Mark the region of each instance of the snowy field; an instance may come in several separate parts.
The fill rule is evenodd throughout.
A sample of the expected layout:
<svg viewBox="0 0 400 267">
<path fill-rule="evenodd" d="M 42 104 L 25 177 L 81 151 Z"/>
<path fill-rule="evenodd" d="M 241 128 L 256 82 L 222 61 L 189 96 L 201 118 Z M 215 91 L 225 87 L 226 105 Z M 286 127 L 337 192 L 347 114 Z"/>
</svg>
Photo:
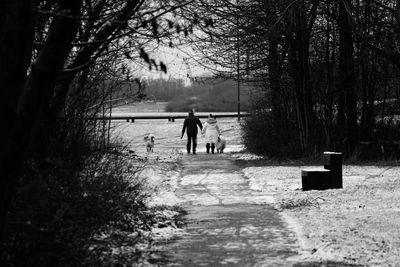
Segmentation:
<svg viewBox="0 0 400 267">
<path fill-rule="evenodd" d="M 160 119 L 158 120 L 137 120 L 133 123 L 122 121 L 113 121 L 113 136 L 128 145 L 128 149 L 135 152 L 137 155 L 162 158 L 181 153 L 186 152 L 186 133 L 182 139 L 180 138 L 184 119 L 176 119 L 175 122 L 170 122 L 166 119 Z M 226 152 L 238 151 L 242 150 L 240 131 L 240 124 L 235 118 L 219 118 L 218 123 L 223 135 L 227 141 L 227 147 Z M 121 106 L 113 109 L 113 115 L 125 113 L 163 113 L 167 102 L 146 102 L 144 103 L 137 103 Z M 148 154 L 145 149 L 144 136 L 151 134 L 155 135 L 155 142 L 154 153 Z M 204 136 L 203 138 L 199 132 L 198 137 L 198 152 L 205 152 Z M 205 119 L 200 119 L 204 123 Z"/>
<path fill-rule="evenodd" d="M 251 189 L 271 193 L 273 193 L 274 205 L 284 216 L 297 234 L 305 253 L 304 258 L 312 261 L 317 260 L 341 261 L 353 264 L 360 264 L 364 266 L 400 266 L 400 211 L 399 207 L 400 199 L 400 168 L 396 166 L 368 166 L 344 165 L 343 170 L 343 189 L 319 191 L 314 190 L 302 192 L 300 174 L 302 168 L 310 168 L 310 166 L 287 166 L 249 167 L 244 169 L 245 174 L 249 178 Z"/>
<path fill-rule="evenodd" d="M 298 164 L 280 165 L 280 163 L 271 164 L 271 160 L 265 159 L 266 166 L 260 166 L 259 157 L 241 152 L 243 148 L 241 144 L 240 125 L 234 118 L 217 120 L 227 140 L 227 153 L 236 152 L 233 156 L 238 159 L 247 161 L 258 160 L 255 166 L 244 167 L 243 172 L 248 179 L 252 190 L 264 192 L 272 196 L 270 204 L 280 211 L 282 215 L 297 234 L 299 241 L 304 250 L 304 260 L 317 261 L 339 261 L 366 266 L 400 266 L 400 166 L 375 166 L 343 165 L 343 189 L 301 192 L 301 169 L 305 167 Z M 139 156 L 147 159 L 153 167 L 145 169 L 144 173 L 157 191 L 153 199 L 153 204 L 179 205 L 179 199 L 174 195 L 179 175 L 179 169 L 173 169 L 154 166 L 163 166 L 155 163 L 172 163 L 181 160 L 182 153 L 186 153 L 185 144 L 185 139 L 180 139 L 183 120 L 172 122 L 165 120 L 156 120 L 142 121 L 138 120 L 134 123 L 120 122 L 114 122 L 114 136 L 127 143 L 127 148 Z M 150 132 L 156 136 L 155 152 L 148 154 L 145 149 L 143 137 Z M 205 144 L 200 134 L 198 140 L 198 153 L 205 153 Z"/>
<path fill-rule="evenodd" d="M 183 124 L 183 119 L 178 119 L 174 122 L 170 122 L 166 119 L 162 120 L 137 120 L 133 123 L 123 122 L 113 122 L 113 136 L 117 138 L 128 145 L 128 149 L 134 151 L 139 155 L 146 155 L 147 153 L 144 141 L 144 136 L 151 134 L 155 135 L 155 141 L 154 152 L 151 156 L 157 155 L 161 157 L 166 156 L 171 153 L 181 153 L 186 152 L 186 133 L 182 139 L 180 138 Z M 242 150 L 240 132 L 239 130 L 240 126 L 236 119 L 230 118 L 222 118 L 217 120 L 223 136 L 226 138 L 227 144 L 226 153 Z M 200 153 L 205 152 L 205 147 L 204 136 L 203 138 L 199 132 L 198 137 L 198 152 Z"/>
</svg>

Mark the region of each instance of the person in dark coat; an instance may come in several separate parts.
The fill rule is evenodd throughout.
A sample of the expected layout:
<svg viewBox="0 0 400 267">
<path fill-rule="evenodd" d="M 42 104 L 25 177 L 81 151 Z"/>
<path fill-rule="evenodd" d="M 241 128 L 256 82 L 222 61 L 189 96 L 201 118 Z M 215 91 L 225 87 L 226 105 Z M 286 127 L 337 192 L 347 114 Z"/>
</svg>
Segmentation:
<svg viewBox="0 0 400 267">
<path fill-rule="evenodd" d="M 181 139 L 182 139 L 185 132 L 186 130 L 187 136 L 187 146 L 186 146 L 188 154 L 189 154 L 191 150 L 191 145 L 192 147 L 193 154 L 196 154 L 197 140 L 198 129 L 196 128 L 199 127 L 201 131 L 203 127 L 201 122 L 194 114 L 193 110 L 189 110 L 189 116 L 185 118 L 182 130 Z"/>
</svg>

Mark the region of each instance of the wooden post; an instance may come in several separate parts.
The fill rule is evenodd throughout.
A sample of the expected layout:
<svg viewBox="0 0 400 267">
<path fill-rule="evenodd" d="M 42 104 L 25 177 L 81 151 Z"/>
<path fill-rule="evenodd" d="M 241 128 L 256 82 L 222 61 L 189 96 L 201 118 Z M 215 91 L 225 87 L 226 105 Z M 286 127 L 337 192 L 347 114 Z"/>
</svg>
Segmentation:
<svg viewBox="0 0 400 267">
<path fill-rule="evenodd" d="M 323 154 L 324 164 L 324 168 L 331 171 L 331 184 L 332 188 L 343 188 L 342 169 L 342 153 L 338 152 L 324 152 Z"/>
</svg>

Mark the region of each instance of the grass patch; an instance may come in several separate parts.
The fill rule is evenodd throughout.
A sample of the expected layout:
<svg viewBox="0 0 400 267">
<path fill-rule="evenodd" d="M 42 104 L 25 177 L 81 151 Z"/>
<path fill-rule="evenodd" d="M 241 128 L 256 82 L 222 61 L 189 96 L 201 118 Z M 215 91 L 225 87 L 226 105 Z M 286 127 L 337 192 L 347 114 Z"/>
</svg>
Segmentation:
<svg viewBox="0 0 400 267">
<path fill-rule="evenodd" d="M 109 266 L 120 262 L 133 263 L 143 256 L 143 252 L 137 248 L 138 243 L 151 240 L 148 231 L 155 225 L 162 224 L 166 225 L 174 223 L 180 213 L 172 212 L 173 216 L 164 216 L 166 208 L 161 206 L 158 210 L 146 208 L 145 203 L 150 194 L 145 188 L 145 181 L 140 179 L 137 173 L 140 169 L 132 158 L 128 155 L 115 150 L 108 153 L 102 153 L 86 159 L 83 171 L 72 173 L 61 169 L 60 163 L 54 162 L 47 166 L 47 174 L 33 162 L 29 162 L 25 168 L 23 180 L 13 203 L 6 231 L 7 239 L 1 245 L 1 251 L 0 255 L 3 266 Z M 129 251 L 129 253 L 116 253 L 119 251 Z"/>
<path fill-rule="evenodd" d="M 317 197 L 310 198 L 312 197 L 308 197 L 297 199 L 285 199 L 278 203 L 278 208 L 284 210 L 292 210 L 300 208 L 312 206 L 317 207 L 319 207 L 319 203 L 318 200 L 323 198 L 319 197 L 321 196 L 317 196 Z"/>
</svg>

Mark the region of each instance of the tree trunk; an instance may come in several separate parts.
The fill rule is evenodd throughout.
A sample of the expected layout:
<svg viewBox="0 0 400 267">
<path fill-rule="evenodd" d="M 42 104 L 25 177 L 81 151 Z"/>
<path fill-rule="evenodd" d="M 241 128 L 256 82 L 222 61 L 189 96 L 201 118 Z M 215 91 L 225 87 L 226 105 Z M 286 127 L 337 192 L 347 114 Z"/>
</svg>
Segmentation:
<svg viewBox="0 0 400 267">
<path fill-rule="evenodd" d="M 332 24 L 331 20 L 328 15 L 327 16 L 327 25 L 325 35 L 326 33 L 325 48 L 325 56 L 324 56 L 326 71 L 326 96 L 324 108 L 324 117 L 325 145 L 330 149 L 332 149 L 332 132 L 333 110 L 333 102 L 334 80 L 334 50 L 331 45 L 331 38 L 333 31 L 331 24 Z M 326 14 L 328 14 L 331 12 L 331 1 L 327 0 L 326 3 Z"/>
<path fill-rule="evenodd" d="M 363 37 L 357 43 L 358 48 L 358 52 L 357 56 L 358 60 L 358 71 L 355 73 L 360 73 L 361 83 L 361 91 L 362 109 L 360 127 L 361 131 L 360 136 L 360 140 L 371 141 L 372 125 L 369 124 L 368 116 L 370 112 L 369 97 L 369 87 L 371 86 L 369 82 L 369 68 L 370 56 L 367 49 L 366 44 L 367 42 L 366 37 Z M 370 1 L 366 0 L 364 6 L 363 15 L 363 22 L 358 22 L 361 27 L 362 35 L 367 36 L 369 30 L 370 14 L 371 10 L 370 5 Z M 359 4 L 356 8 L 360 9 Z M 361 10 L 357 11 L 361 14 Z"/>
<path fill-rule="evenodd" d="M 3 231 L 10 201 L 12 197 L 13 190 L 9 190 L 16 187 L 17 181 L 16 177 L 8 175 L 10 167 L 12 172 L 16 166 L 11 166 L 19 159 L 14 155 L 8 153 L 14 149 L 13 139 L 15 138 L 14 131 L 16 125 L 17 109 L 17 104 L 25 83 L 27 71 L 31 60 L 34 30 L 33 7 L 33 1 L 22 1 L 8 0 L 0 2 L 0 79 L 2 82 L 2 88 L 0 91 L 0 118 L 3 126 L 0 132 L 0 137 L 2 141 L 2 147 L 0 154 L 0 172 L 2 177 L 0 181 L 0 241 L 3 237 Z"/>
<path fill-rule="evenodd" d="M 284 107 L 282 107 L 281 90 L 282 90 L 281 86 L 282 72 L 280 64 L 280 58 L 278 50 L 278 42 L 275 35 L 271 34 L 269 38 L 268 64 L 269 80 L 271 91 L 272 114 L 273 120 L 273 126 L 278 137 L 282 137 L 283 131 L 283 124 L 286 120 L 283 115 L 284 113 Z"/>
<path fill-rule="evenodd" d="M 357 102 L 355 90 L 354 58 L 354 47 L 353 34 L 351 20 L 351 14 L 348 10 L 352 10 L 351 0 L 344 0 L 339 2 L 339 15 L 338 19 L 339 35 L 339 66 L 337 87 L 340 94 L 339 98 L 344 96 L 344 101 L 346 117 L 344 130 L 346 138 L 346 144 L 347 156 L 353 155 L 358 145 L 358 134 L 357 111 Z M 339 104 L 343 104 L 343 102 L 339 102 Z"/>
<path fill-rule="evenodd" d="M 310 153 L 314 147 L 315 136 L 314 133 L 314 119 L 312 95 L 311 90 L 309 64 L 309 44 L 310 38 L 309 25 L 307 24 L 308 16 L 306 12 L 304 2 L 301 2 L 294 8 L 292 20 L 289 24 L 289 30 L 286 37 L 289 45 L 289 62 L 291 71 L 290 72 L 295 84 L 295 97 L 296 109 L 302 149 L 307 153 Z"/>
<path fill-rule="evenodd" d="M 101 29 L 97 33 L 92 44 L 86 46 L 80 50 L 72 63 L 67 68 L 67 72 L 62 75 L 61 80 L 61 85 L 57 91 L 51 105 L 49 113 L 53 117 L 49 120 L 54 121 L 55 117 L 59 114 L 65 103 L 70 87 L 70 86 L 76 75 L 80 71 L 90 67 L 91 62 L 94 62 L 108 46 L 112 36 L 117 34 L 119 29 L 125 24 L 120 22 L 127 22 L 135 12 L 143 3 L 143 1 L 136 0 L 128 1 L 117 17 Z"/>
<path fill-rule="evenodd" d="M 0 194 L 2 197 L 0 205 L 1 219 L 1 226 L 0 230 L 3 234 L 7 213 L 18 182 L 19 173 L 30 145 L 35 142 L 38 126 L 43 116 L 43 109 L 49 104 L 49 100 L 53 92 L 56 79 L 60 73 L 71 49 L 71 44 L 76 34 L 79 24 L 79 19 L 81 4 L 81 0 L 59 0 L 57 13 L 66 12 L 66 16 L 59 16 L 54 19 L 50 27 L 48 37 L 40 53 L 37 58 L 33 63 L 26 83 L 18 98 L 15 121 L 10 129 L 11 133 L 10 144 L 4 151 L 4 155 L 1 160 L 1 172 L 4 176 L 0 183 Z M 19 9 L 14 16 L 18 17 L 33 13 L 33 5 L 29 6 L 21 14 Z M 27 25 L 22 25 L 30 27 L 32 25 L 27 22 Z"/>
</svg>

